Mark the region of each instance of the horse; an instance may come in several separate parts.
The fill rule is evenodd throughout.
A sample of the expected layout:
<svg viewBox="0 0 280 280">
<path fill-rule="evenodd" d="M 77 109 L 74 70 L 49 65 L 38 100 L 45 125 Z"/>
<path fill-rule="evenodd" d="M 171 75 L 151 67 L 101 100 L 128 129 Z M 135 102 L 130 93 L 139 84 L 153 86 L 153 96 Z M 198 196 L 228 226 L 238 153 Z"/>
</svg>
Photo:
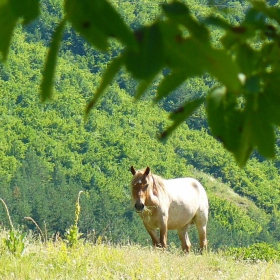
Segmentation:
<svg viewBox="0 0 280 280">
<path fill-rule="evenodd" d="M 199 236 L 200 252 L 207 248 L 206 228 L 207 226 L 209 205 L 206 191 L 199 181 L 193 178 L 179 178 L 166 180 L 157 175 L 152 174 L 149 167 L 144 170 L 136 170 L 131 165 L 131 172 L 133 176 L 131 183 L 131 190 L 132 202 L 136 211 L 142 219 L 144 226 L 149 234 L 155 247 L 167 248 L 167 234 L 168 230 L 177 230 L 178 235 L 181 242 L 182 251 L 190 253 L 191 243 L 188 234 L 188 230 L 191 224 L 195 224 L 197 228 Z M 160 236 L 159 240 L 157 234 L 159 228 Z"/>
</svg>

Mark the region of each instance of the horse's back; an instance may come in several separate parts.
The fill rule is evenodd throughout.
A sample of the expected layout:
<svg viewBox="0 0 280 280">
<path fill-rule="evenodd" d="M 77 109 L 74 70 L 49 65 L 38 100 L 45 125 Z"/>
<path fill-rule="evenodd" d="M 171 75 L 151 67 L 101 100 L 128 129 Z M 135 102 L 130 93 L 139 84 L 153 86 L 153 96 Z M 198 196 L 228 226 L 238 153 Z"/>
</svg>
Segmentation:
<svg viewBox="0 0 280 280">
<path fill-rule="evenodd" d="M 170 197 L 178 197 L 187 196 L 192 198 L 199 198 L 208 201 L 207 198 L 206 192 L 204 188 L 199 181 L 193 178 L 181 178 L 165 180 L 164 183 L 166 189 Z"/>
</svg>

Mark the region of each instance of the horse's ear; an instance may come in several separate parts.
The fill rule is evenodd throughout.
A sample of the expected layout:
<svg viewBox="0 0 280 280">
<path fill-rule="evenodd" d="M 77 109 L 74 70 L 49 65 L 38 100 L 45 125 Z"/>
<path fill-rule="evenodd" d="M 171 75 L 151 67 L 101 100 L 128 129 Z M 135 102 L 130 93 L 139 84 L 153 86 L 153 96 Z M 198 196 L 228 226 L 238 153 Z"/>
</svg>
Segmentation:
<svg viewBox="0 0 280 280">
<path fill-rule="evenodd" d="M 148 176 L 150 172 L 150 167 L 149 169 L 148 165 L 144 173 L 147 177 Z"/>
<path fill-rule="evenodd" d="M 133 166 L 131 166 L 131 170 L 130 168 L 132 174 L 135 175 L 136 173 L 136 171 Z"/>
</svg>

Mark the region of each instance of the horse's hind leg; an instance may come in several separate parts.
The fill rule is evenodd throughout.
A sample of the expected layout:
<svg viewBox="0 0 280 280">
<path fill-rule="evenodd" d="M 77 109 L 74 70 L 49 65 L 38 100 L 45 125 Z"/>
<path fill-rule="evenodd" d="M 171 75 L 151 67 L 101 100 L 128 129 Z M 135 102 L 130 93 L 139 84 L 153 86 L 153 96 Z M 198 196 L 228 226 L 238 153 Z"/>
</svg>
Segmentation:
<svg viewBox="0 0 280 280">
<path fill-rule="evenodd" d="M 206 225 L 198 229 L 199 235 L 200 246 L 200 250 L 201 252 L 205 249 L 207 249 L 207 246 L 208 242 L 206 236 Z"/>
<path fill-rule="evenodd" d="M 198 231 L 199 237 L 200 249 L 201 253 L 204 249 L 207 249 L 207 243 L 208 243 L 206 235 L 207 217 L 202 216 L 198 216 L 196 217 L 195 217 L 194 221 L 196 225 Z"/>
<path fill-rule="evenodd" d="M 182 228 L 177 230 L 178 235 L 180 239 L 181 243 L 182 250 L 187 253 L 191 252 L 190 251 L 191 245 L 191 243 L 189 239 L 188 233 L 189 225 L 187 225 Z"/>
</svg>

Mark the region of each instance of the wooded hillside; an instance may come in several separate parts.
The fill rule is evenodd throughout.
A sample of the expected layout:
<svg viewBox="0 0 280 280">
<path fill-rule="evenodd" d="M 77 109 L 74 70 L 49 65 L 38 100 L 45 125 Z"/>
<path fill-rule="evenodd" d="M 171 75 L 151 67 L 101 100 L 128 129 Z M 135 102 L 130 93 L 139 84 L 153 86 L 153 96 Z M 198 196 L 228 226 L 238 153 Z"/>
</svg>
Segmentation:
<svg viewBox="0 0 280 280">
<path fill-rule="evenodd" d="M 199 108 L 189 120 L 176 130 L 166 142 L 159 142 L 157 137 L 170 123 L 167 112 L 171 111 L 184 101 L 205 95 L 216 82 L 207 75 L 192 79 L 181 86 L 157 106 L 151 104 L 156 91 L 153 87 L 138 101 L 132 98 L 135 94 L 136 82 L 122 70 L 108 89 L 108 93 L 92 110 L 86 120 L 84 112 L 85 107 L 100 82 L 101 76 L 107 67 L 108 59 L 117 55 L 121 50 L 121 46 L 112 40 L 110 54 L 95 51 L 69 27 L 65 30 L 55 77 L 55 90 L 52 102 L 40 103 L 39 89 L 43 66 L 50 37 L 58 20 L 61 16 L 60 1 L 42 1 L 43 18 L 24 28 L 17 26 L 7 61 L 0 65 L 0 116 L 1 120 L 0 135 L 0 197 L 5 200 L 15 223 L 37 230 L 33 225 L 21 219 L 29 215 L 42 227 L 46 224 L 49 236 L 58 230 L 63 234 L 72 222 L 77 193 L 81 190 L 87 191 L 81 198 L 81 215 L 79 227 L 81 232 L 95 234 L 113 242 L 130 241 L 147 244 L 149 238 L 130 203 L 130 175 L 129 168 L 132 164 L 137 168 L 151 167 L 152 172 L 167 178 L 192 176 L 200 180 L 206 188 L 210 199 L 209 241 L 213 248 L 227 246 L 245 245 L 260 241 L 271 243 L 276 246 L 279 239 L 280 209 L 279 146 L 276 161 L 266 161 L 255 152 L 244 169 L 240 169 L 232 157 L 210 134 L 205 116 L 204 105 Z M 134 28 L 143 22 L 149 22 L 159 11 L 156 3 L 121 1 L 119 7 L 130 26 Z M 193 13 L 198 17 L 204 13 L 209 13 L 212 8 L 197 1 L 189 1 Z M 229 22 L 243 18 L 243 1 L 233 3 L 235 13 L 229 14 Z M 7 227 L 7 219 L 4 209 L 0 213 L 0 221 Z M 196 240 L 196 232 L 192 232 L 191 240 Z M 178 242 L 172 235 L 170 241 Z"/>
</svg>

